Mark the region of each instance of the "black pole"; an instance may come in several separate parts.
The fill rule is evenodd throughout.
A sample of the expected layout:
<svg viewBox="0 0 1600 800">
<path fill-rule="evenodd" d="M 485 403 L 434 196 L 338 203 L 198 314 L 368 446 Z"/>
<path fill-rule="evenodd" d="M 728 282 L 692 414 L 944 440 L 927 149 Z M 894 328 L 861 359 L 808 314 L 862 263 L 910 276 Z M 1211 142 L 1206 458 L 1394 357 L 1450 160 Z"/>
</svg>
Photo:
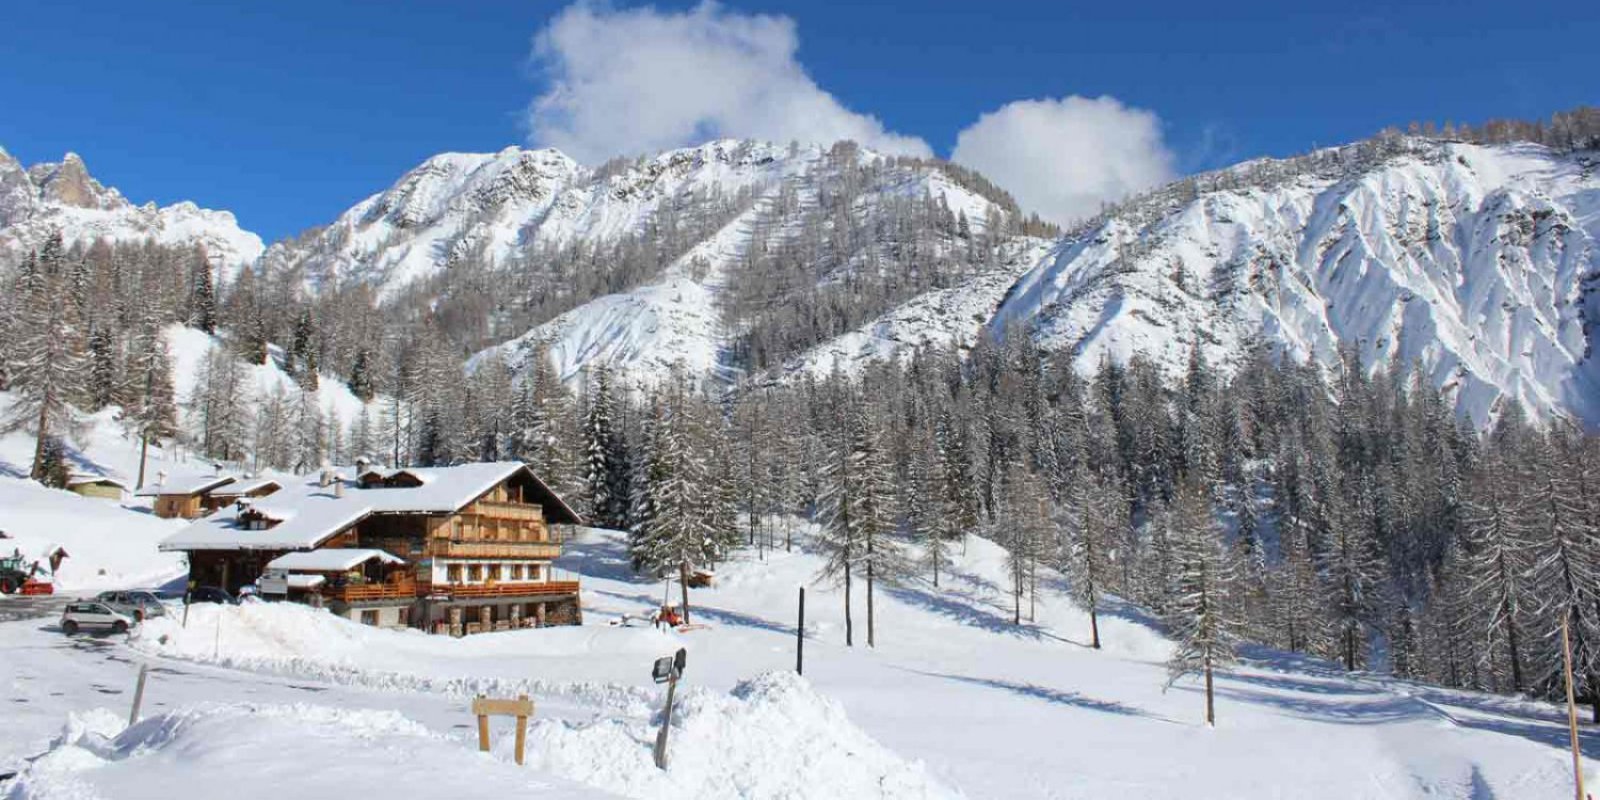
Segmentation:
<svg viewBox="0 0 1600 800">
<path fill-rule="evenodd" d="M 803 674 L 803 651 L 805 620 L 805 588 L 801 585 L 799 593 L 797 637 L 796 668 L 797 674 Z"/>
</svg>

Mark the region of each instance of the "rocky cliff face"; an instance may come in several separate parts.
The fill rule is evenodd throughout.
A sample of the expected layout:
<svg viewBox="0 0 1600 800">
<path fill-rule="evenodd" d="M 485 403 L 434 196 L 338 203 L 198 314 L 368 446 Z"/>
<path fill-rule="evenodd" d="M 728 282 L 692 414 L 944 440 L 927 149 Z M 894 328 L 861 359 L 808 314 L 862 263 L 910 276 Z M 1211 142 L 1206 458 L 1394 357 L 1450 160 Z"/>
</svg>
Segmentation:
<svg viewBox="0 0 1600 800">
<path fill-rule="evenodd" d="M 209 255 L 231 270 L 254 262 L 265 250 L 260 237 L 240 228 L 231 212 L 202 209 L 188 201 L 160 208 L 152 203 L 136 207 L 114 188 L 107 188 L 93 178 L 81 157 L 69 152 L 60 163 L 40 163 L 26 168 L 4 150 L 0 150 L 0 261 L 16 260 L 57 230 L 68 243 L 152 241 L 169 246 L 204 245 Z"/>
</svg>

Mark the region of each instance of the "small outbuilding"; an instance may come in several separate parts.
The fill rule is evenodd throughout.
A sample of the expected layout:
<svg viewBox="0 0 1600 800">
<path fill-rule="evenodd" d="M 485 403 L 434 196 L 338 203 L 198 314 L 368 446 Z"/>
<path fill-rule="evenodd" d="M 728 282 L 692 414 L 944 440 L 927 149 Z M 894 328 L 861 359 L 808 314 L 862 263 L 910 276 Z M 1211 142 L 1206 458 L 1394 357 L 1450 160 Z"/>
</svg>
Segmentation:
<svg viewBox="0 0 1600 800">
<path fill-rule="evenodd" d="M 78 474 L 70 477 L 65 486 L 68 490 L 85 497 L 110 500 L 116 502 L 121 502 L 129 488 L 125 484 L 115 479 L 102 475 Z"/>
</svg>

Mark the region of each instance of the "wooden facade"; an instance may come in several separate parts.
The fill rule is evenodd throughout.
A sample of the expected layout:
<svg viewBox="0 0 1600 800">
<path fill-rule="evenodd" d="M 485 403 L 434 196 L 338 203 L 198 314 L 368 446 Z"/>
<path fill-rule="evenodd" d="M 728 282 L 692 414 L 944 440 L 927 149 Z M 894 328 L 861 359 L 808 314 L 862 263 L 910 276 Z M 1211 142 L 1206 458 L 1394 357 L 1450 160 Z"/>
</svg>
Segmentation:
<svg viewBox="0 0 1600 800">
<path fill-rule="evenodd" d="M 414 627 L 458 636 L 480 631 L 581 622 L 577 580 L 555 580 L 552 564 L 562 550 L 550 527 L 552 513 L 559 523 L 577 522 L 577 517 L 524 467 L 452 512 L 375 510 L 323 539 L 315 549 L 359 548 L 384 551 L 406 562 L 401 565 L 375 565 L 330 576 L 317 591 L 321 604 L 340 615 L 374 625 Z M 289 551 L 281 550 L 189 550 L 191 581 L 235 592 L 259 578 L 269 562 Z M 402 471 L 388 476 L 366 473 L 344 494 L 354 501 L 364 492 L 400 491 L 418 485 Z M 271 517 L 246 507 L 238 516 L 241 525 L 269 531 L 275 524 Z"/>
</svg>

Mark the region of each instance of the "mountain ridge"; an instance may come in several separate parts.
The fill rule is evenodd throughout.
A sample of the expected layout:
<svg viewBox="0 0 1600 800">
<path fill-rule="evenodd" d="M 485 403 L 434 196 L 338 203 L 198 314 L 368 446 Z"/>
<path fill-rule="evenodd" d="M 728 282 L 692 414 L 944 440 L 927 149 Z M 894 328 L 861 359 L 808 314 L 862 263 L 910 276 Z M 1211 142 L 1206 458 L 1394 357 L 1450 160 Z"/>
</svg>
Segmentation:
<svg viewBox="0 0 1600 800">
<path fill-rule="evenodd" d="M 1600 274 L 1600 184 L 1592 151 L 1564 152 L 1530 143 L 1487 144 L 1388 135 L 1287 159 L 1256 159 L 1179 181 L 1115 205 L 1057 238 L 1018 229 L 1021 213 L 1001 190 L 950 165 L 881 155 L 856 146 L 791 146 L 727 139 L 587 168 L 556 150 L 508 147 L 496 152 L 435 154 L 319 229 L 263 248 L 228 215 L 183 204 L 138 207 L 96 181 L 76 155 L 25 169 L 0 149 L 0 247 L 13 256 L 55 225 L 73 242 L 102 237 L 213 245 L 230 262 L 256 261 L 301 270 L 310 291 L 363 282 L 385 303 L 412 294 L 448 297 L 454 270 L 480 262 L 520 277 L 521 289 L 490 290 L 484 313 L 493 319 L 474 358 L 498 353 L 519 366 L 535 351 L 548 351 L 569 381 L 599 363 L 655 381 L 677 366 L 731 383 L 746 376 L 848 370 L 925 345 L 960 347 L 1017 325 L 1088 372 L 1105 356 L 1123 361 L 1139 353 L 1176 374 L 1194 343 L 1223 368 L 1251 341 L 1265 339 L 1279 354 L 1336 368 L 1351 355 L 1369 372 L 1397 359 L 1455 397 L 1460 413 L 1482 428 L 1513 398 L 1537 418 L 1568 414 L 1590 424 L 1600 422 L 1600 374 L 1590 356 Z M 877 295 L 842 316 L 828 311 L 865 279 Z M 834 315 L 794 334 L 793 304 Z"/>
</svg>

